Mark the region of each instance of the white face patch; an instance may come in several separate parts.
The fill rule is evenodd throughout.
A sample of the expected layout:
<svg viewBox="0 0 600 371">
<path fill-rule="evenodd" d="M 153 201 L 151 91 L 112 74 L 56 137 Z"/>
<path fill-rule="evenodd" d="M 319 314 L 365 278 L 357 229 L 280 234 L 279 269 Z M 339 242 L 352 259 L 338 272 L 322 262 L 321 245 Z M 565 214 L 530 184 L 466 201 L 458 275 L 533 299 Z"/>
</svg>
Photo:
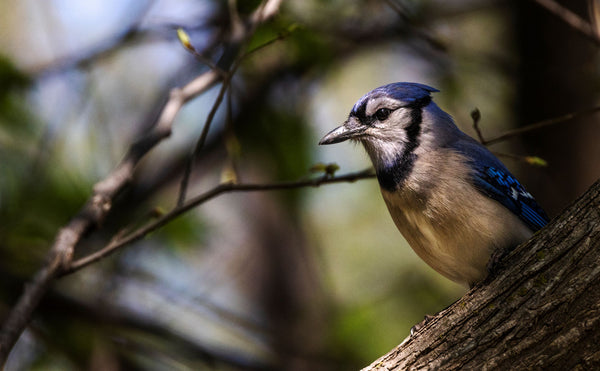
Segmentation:
<svg viewBox="0 0 600 371">
<path fill-rule="evenodd" d="M 370 100 L 367 104 L 365 112 L 366 116 L 372 116 L 378 109 L 382 108 L 386 108 L 391 110 L 395 110 L 401 106 L 401 102 L 395 99 L 389 97 L 381 96 L 383 97 L 378 97 Z"/>
<path fill-rule="evenodd" d="M 392 165 L 400 154 L 404 152 L 406 138 L 403 130 L 393 133 L 396 135 L 388 135 L 382 139 L 379 138 L 378 133 L 372 133 L 378 130 L 375 128 L 370 128 L 370 135 L 366 137 L 361 141 L 372 162 L 376 168 L 383 168 Z"/>
<path fill-rule="evenodd" d="M 369 117 L 373 116 L 377 110 L 384 108 L 388 109 L 392 111 L 387 119 L 383 121 L 375 120 L 365 131 L 363 136 L 360 139 L 376 168 L 384 168 L 395 162 L 398 157 L 404 152 L 408 139 L 405 128 L 412 122 L 411 109 L 406 106 L 404 102 L 385 96 L 380 96 L 370 99 L 367 103 L 365 109 L 365 115 Z"/>
</svg>

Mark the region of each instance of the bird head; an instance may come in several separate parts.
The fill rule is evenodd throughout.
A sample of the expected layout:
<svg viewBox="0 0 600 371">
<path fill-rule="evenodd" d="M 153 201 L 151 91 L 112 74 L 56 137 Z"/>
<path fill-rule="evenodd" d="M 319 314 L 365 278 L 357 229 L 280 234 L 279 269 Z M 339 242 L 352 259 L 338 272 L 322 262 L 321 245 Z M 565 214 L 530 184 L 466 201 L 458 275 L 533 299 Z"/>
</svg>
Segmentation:
<svg viewBox="0 0 600 371">
<path fill-rule="evenodd" d="M 402 82 L 394 83 L 379 87 L 366 94 L 358 100 L 352 109 L 347 120 L 340 126 L 336 128 L 323 137 L 318 144 L 322 145 L 338 143 L 349 139 L 363 144 L 376 168 L 385 167 L 396 161 L 398 157 L 411 152 L 419 145 L 419 139 L 422 129 L 423 109 L 431 104 L 437 108 L 431 100 L 431 93 L 439 90 L 422 84 Z"/>
</svg>

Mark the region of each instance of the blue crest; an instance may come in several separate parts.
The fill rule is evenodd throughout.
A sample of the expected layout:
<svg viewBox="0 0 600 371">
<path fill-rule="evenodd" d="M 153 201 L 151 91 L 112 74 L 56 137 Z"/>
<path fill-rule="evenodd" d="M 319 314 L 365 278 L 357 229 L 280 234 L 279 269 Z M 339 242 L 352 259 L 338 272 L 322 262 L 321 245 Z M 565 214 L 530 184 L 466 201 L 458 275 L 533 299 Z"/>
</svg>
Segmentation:
<svg viewBox="0 0 600 371">
<path fill-rule="evenodd" d="M 388 96 L 395 99 L 400 100 L 409 104 L 418 102 L 428 98 L 432 92 L 439 92 L 439 90 L 423 84 L 408 82 L 396 82 L 379 87 L 366 94 L 357 101 L 352 110 L 353 114 L 361 111 L 361 107 L 365 106 L 367 101 L 378 96 Z"/>
</svg>

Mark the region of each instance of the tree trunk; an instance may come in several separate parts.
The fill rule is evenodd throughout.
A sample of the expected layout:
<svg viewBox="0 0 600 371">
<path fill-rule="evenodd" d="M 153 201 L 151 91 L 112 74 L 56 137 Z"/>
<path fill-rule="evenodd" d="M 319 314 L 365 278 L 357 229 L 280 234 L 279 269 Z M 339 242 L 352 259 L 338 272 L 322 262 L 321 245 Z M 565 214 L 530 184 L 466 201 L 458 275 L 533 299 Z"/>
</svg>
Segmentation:
<svg viewBox="0 0 600 371">
<path fill-rule="evenodd" d="M 585 194 L 546 227 L 502 259 L 494 274 L 448 308 L 439 313 L 423 328 L 390 352 L 371 364 L 366 370 L 440 369 L 448 370 L 463 369 L 546 369 L 559 370 L 582 369 L 600 369 L 600 181 L 597 181 Z"/>
</svg>

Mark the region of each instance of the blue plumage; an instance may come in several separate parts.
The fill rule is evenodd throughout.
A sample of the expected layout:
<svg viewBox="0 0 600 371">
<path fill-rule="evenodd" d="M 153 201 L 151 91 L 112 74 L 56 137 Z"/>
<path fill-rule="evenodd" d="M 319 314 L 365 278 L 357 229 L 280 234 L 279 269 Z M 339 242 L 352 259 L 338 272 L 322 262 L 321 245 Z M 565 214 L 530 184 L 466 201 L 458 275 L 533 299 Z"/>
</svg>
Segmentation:
<svg viewBox="0 0 600 371">
<path fill-rule="evenodd" d="M 476 169 L 473 180 L 476 188 L 489 197 L 499 202 L 526 223 L 531 230 L 536 231 L 545 226 L 549 219 L 545 212 L 537 203 L 533 197 L 511 174 L 504 170 L 489 166 L 481 166 Z"/>
<path fill-rule="evenodd" d="M 438 92 L 440 91 L 424 84 L 403 82 L 405 83 L 393 83 L 379 87 L 373 90 L 359 99 L 355 104 L 352 110 L 355 113 L 361 110 L 361 107 L 364 107 L 368 101 L 381 96 L 388 96 L 403 102 L 407 105 L 409 105 L 425 98 L 430 97 L 430 93 L 434 92 Z"/>
<path fill-rule="evenodd" d="M 397 227 L 417 254 L 435 270 L 456 282 L 472 285 L 485 277 L 487 273 L 486 267 L 492 252 L 509 249 L 524 241 L 548 222 L 548 217 L 534 199 L 496 157 L 482 145 L 458 129 L 450 115 L 441 110 L 432 100 L 431 93 L 439 91 L 423 84 L 411 83 L 393 83 L 372 90 L 357 101 L 343 125 L 333 130 L 321 140 L 319 144 L 331 144 L 349 140 L 357 141 L 363 144 L 374 165 L 383 198 Z"/>
</svg>

